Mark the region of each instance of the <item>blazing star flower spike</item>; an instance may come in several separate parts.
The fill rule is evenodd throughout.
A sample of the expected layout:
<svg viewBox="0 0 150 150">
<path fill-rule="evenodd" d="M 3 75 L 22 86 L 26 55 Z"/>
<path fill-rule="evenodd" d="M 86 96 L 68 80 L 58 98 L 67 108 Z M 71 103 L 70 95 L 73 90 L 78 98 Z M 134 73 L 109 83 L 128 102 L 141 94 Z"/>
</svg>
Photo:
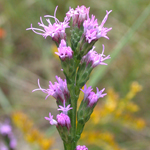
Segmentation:
<svg viewBox="0 0 150 150">
<path fill-rule="evenodd" d="M 60 22 L 56 17 L 57 6 L 55 10 L 54 16 L 48 15 L 44 16 L 48 24 L 46 26 L 40 16 L 40 21 L 38 24 L 42 29 L 31 27 L 26 30 L 31 30 L 37 34 L 41 35 L 44 37 L 50 36 L 57 46 L 59 51 L 54 53 L 59 56 L 61 63 L 61 67 L 66 79 L 64 80 L 57 76 L 56 77 L 57 82 L 52 83 L 50 80 L 48 89 L 43 89 L 40 84 L 38 79 L 38 84 L 39 88 L 33 90 L 33 92 L 39 90 L 47 94 L 46 99 L 50 96 L 53 96 L 56 100 L 57 105 L 59 114 L 57 114 L 56 119 L 57 120 L 53 119 L 53 115 L 49 112 L 49 117 L 45 117 L 46 121 L 47 119 L 51 125 L 55 125 L 60 135 L 64 145 L 64 150 L 87 150 L 89 149 L 85 146 L 76 145 L 80 137 L 86 123 L 89 119 L 98 101 L 98 99 L 103 97 L 107 94 L 102 92 L 104 92 L 105 88 L 100 91 L 97 87 L 97 93 L 93 92 L 92 86 L 88 87 L 87 88 L 86 83 L 90 78 L 90 74 L 94 68 L 98 65 L 108 65 L 103 61 L 110 59 L 110 55 L 104 55 L 104 46 L 101 54 L 99 54 L 93 49 L 95 49 L 94 45 L 99 38 L 103 37 L 109 39 L 107 33 L 113 28 L 108 28 L 104 27 L 105 24 L 111 11 L 106 11 L 106 14 L 100 25 L 94 15 L 89 16 L 89 12 L 90 8 L 86 8 L 85 6 L 78 6 L 74 9 L 70 7 L 68 12 L 67 12 L 63 22 Z M 84 92 L 84 98 L 79 107 L 77 107 L 77 103 L 80 92 L 80 90 Z M 67 38 L 66 31 L 65 33 L 67 27 L 68 29 L 71 25 L 71 30 L 69 34 L 70 39 Z M 50 19 L 54 19 L 54 24 L 51 23 Z M 81 89 L 84 85 L 84 90 Z M 69 22 L 72 21 L 72 23 Z"/>
<path fill-rule="evenodd" d="M 59 41 L 62 39 L 66 39 L 66 36 L 65 29 L 70 27 L 68 26 L 69 22 L 65 20 L 64 22 L 60 22 L 56 17 L 56 13 L 58 6 L 57 6 L 54 13 L 54 16 L 49 15 L 43 16 L 46 17 L 52 18 L 56 21 L 54 22 L 56 23 L 52 24 L 49 19 L 46 19 L 47 23 L 48 21 L 48 26 L 44 25 L 43 21 L 42 21 L 42 17 L 40 17 L 40 20 L 41 22 L 38 23 L 39 26 L 43 27 L 43 29 L 36 28 L 32 27 L 32 25 L 31 23 L 31 27 L 26 29 L 27 30 L 31 30 L 35 33 L 41 35 L 45 38 L 48 36 L 52 37 L 53 40 L 59 44 Z"/>
<path fill-rule="evenodd" d="M 66 43 L 64 39 L 62 39 L 60 44 L 58 48 L 58 52 L 55 52 L 55 54 L 57 54 L 63 62 L 66 58 L 67 58 L 71 59 L 73 55 L 73 51 L 72 51 L 71 47 L 68 46 L 67 48 Z"/>
</svg>

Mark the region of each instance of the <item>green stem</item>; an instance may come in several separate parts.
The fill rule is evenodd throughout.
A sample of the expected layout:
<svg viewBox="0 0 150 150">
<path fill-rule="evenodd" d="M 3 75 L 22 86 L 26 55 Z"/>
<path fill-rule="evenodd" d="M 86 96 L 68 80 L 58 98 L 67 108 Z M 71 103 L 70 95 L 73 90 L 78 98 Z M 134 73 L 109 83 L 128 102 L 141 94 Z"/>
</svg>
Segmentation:
<svg viewBox="0 0 150 150">
<path fill-rule="evenodd" d="M 74 57 L 75 61 L 74 60 L 72 65 L 73 71 L 73 73 L 69 74 L 68 78 L 66 73 L 67 85 L 68 89 L 70 92 L 71 105 L 73 108 L 74 109 L 70 110 L 71 126 L 71 138 L 73 139 L 71 143 L 64 143 L 65 150 L 75 150 L 77 142 L 76 135 L 76 126 L 77 110 L 77 102 L 80 90 L 78 86 L 76 84 L 77 66 L 78 67 L 80 61 L 75 58 Z"/>
<path fill-rule="evenodd" d="M 75 135 L 76 137 L 76 119 L 77 103 L 77 99 L 75 93 L 75 85 L 76 87 L 75 83 L 75 80 L 76 74 L 73 74 L 73 76 L 68 78 L 68 79 L 70 82 L 67 81 L 68 90 L 70 91 L 71 105 L 73 108 L 74 109 L 70 110 L 71 127 L 71 136 L 73 140 L 71 144 L 72 145 L 71 148 L 69 147 L 71 149 L 66 149 L 69 150 L 74 150 L 76 146 Z M 75 66 L 74 65 L 73 70 L 75 70 Z M 68 143 L 67 143 L 64 145 L 69 145 L 67 144 L 71 145 Z"/>
<path fill-rule="evenodd" d="M 77 88 L 76 81 L 76 71 L 75 72 L 75 73 L 73 77 L 71 78 L 73 79 L 71 85 L 68 85 L 68 88 L 70 92 L 71 101 L 71 105 L 73 108 L 71 111 L 71 135 L 73 139 L 72 144 L 72 149 L 67 149 L 70 150 L 74 150 L 76 147 L 77 142 L 76 139 L 76 126 L 77 110 L 77 102 L 80 90 Z M 77 70 L 77 67 L 74 67 L 74 71 L 75 70 Z M 75 65 L 77 63 L 76 61 Z"/>
<path fill-rule="evenodd" d="M 67 150 L 72 150 L 72 143 L 65 143 L 64 141 L 64 149 Z"/>
<path fill-rule="evenodd" d="M 73 131 L 73 137 L 75 137 L 76 131 L 76 111 L 77 107 L 76 109 L 77 105 L 76 99 L 74 99 L 72 105 L 73 103 L 73 111 L 72 115 L 73 121 L 72 125 Z"/>
<path fill-rule="evenodd" d="M 82 124 L 78 122 L 77 126 L 76 135 L 76 140 L 77 142 L 80 138 L 82 132 L 84 128 L 85 124 L 83 122 Z"/>
<path fill-rule="evenodd" d="M 71 101 L 71 105 L 73 108 L 71 111 L 71 135 L 73 139 L 72 145 L 72 149 L 67 149 L 70 150 L 74 150 L 76 146 L 75 135 L 76 137 L 76 119 L 77 105 L 77 96 L 75 94 L 75 84 L 74 86 L 75 83 L 72 83 L 71 86 L 68 86 L 69 92 L 70 90 Z M 75 80 L 73 81 L 75 82 Z"/>
</svg>

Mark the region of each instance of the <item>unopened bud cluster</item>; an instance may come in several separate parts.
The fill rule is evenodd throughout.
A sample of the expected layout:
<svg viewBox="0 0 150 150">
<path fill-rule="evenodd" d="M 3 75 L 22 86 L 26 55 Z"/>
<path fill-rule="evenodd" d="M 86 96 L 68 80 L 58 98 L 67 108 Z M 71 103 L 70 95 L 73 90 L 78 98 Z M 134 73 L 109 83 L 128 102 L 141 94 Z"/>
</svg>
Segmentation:
<svg viewBox="0 0 150 150">
<path fill-rule="evenodd" d="M 78 7 L 76 9 L 70 8 L 65 17 L 62 23 L 56 17 L 57 6 L 55 10 L 54 16 L 48 15 L 44 16 L 48 24 L 49 25 L 45 25 L 42 20 L 42 17 L 40 17 L 40 22 L 37 24 L 44 29 L 34 28 L 31 23 L 31 27 L 26 30 L 31 30 L 37 34 L 41 35 L 44 37 L 50 36 L 56 44 L 58 48 L 58 52 L 54 52 L 59 56 L 61 63 L 63 72 L 66 78 L 64 80 L 57 76 L 56 77 L 57 81 L 53 84 L 50 80 L 49 84 L 49 88 L 45 89 L 40 86 L 39 79 L 38 84 L 39 88 L 32 91 L 40 90 L 47 94 L 46 99 L 51 95 L 55 98 L 58 106 L 58 113 L 55 120 L 50 112 L 48 117 L 44 118 L 49 121 L 51 125 L 55 125 L 64 143 L 64 150 L 87 150 L 89 149 L 85 146 L 76 145 L 83 130 L 85 124 L 89 119 L 98 100 L 106 95 L 106 93 L 103 93 L 105 89 L 99 90 L 98 87 L 96 93 L 92 91 L 92 87 L 87 87 L 86 84 L 89 78 L 91 72 L 96 66 L 101 65 L 108 65 L 103 61 L 110 59 L 110 55 L 105 56 L 104 51 L 104 45 L 102 45 L 103 49 L 101 54 L 99 54 L 95 51 L 95 47 L 94 45 L 99 38 L 103 37 L 108 39 L 107 32 L 113 28 L 109 28 L 103 27 L 111 11 L 106 11 L 106 14 L 100 25 L 99 25 L 95 16 L 92 14 L 90 18 L 89 12 L 90 8 L 86 8 L 85 6 Z M 81 103 L 79 108 L 77 111 L 77 101 L 81 90 L 84 94 L 84 98 Z M 68 36 L 67 38 L 66 29 L 70 28 L 71 36 L 71 40 Z M 50 18 L 55 21 L 52 25 Z M 84 90 L 81 89 L 84 85 Z M 77 124 L 75 123 L 77 119 Z"/>
</svg>

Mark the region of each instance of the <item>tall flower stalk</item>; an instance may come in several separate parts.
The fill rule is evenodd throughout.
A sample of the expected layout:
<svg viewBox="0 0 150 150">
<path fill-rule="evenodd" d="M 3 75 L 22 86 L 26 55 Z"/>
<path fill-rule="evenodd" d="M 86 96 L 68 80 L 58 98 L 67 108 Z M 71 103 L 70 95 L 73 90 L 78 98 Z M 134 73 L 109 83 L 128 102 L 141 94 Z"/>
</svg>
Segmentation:
<svg viewBox="0 0 150 150">
<path fill-rule="evenodd" d="M 92 87 L 87 87 L 86 83 L 89 79 L 90 74 L 93 69 L 98 65 L 108 65 L 103 61 L 110 59 L 110 55 L 106 56 L 104 53 L 104 45 L 103 45 L 102 53 L 98 54 L 95 50 L 95 45 L 96 41 L 102 37 L 108 39 L 107 32 L 113 28 L 109 28 L 103 27 L 111 11 L 106 11 L 106 14 L 100 25 L 98 24 L 97 20 L 94 15 L 89 16 L 89 12 L 90 8 L 86 8 L 85 6 L 77 7 L 76 9 L 70 8 L 65 17 L 63 22 L 60 22 L 56 17 L 57 6 L 55 10 L 54 16 L 48 15 L 44 16 L 48 24 L 49 25 L 45 25 L 42 20 L 42 17 L 40 17 L 40 21 L 42 21 L 37 24 L 44 29 L 34 28 L 31 23 L 31 27 L 26 30 L 31 30 L 37 34 L 41 35 L 45 38 L 49 35 L 56 44 L 58 48 L 58 52 L 56 52 L 60 59 L 63 72 L 66 78 L 64 80 L 57 76 L 56 77 L 57 81 L 53 84 L 50 80 L 49 84 L 49 88 L 45 89 L 40 86 L 40 83 L 38 79 L 38 84 L 39 88 L 32 91 L 40 90 L 47 94 L 46 99 L 51 95 L 55 98 L 58 106 L 58 113 L 55 120 L 53 116 L 50 112 L 48 117 L 44 118 L 49 121 L 51 125 L 55 125 L 63 141 L 65 150 L 87 150 L 89 149 L 85 146 L 76 145 L 79 139 L 86 123 L 89 120 L 94 108 L 96 105 L 99 99 L 104 97 L 107 93 L 103 93 L 105 89 L 99 90 L 97 87 L 97 93 L 93 92 Z M 84 92 L 84 97 L 77 111 L 77 104 L 80 91 Z M 70 43 L 67 39 L 67 35 L 65 31 L 65 30 L 70 27 L 71 37 Z M 50 19 L 54 19 L 55 22 L 52 25 Z M 84 87 L 84 90 L 81 88 Z"/>
</svg>

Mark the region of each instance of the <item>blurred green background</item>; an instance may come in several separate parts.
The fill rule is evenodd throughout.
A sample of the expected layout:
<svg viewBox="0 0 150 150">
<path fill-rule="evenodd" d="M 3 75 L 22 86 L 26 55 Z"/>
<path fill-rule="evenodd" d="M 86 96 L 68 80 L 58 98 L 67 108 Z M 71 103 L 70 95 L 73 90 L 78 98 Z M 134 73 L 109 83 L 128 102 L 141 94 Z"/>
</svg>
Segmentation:
<svg viewBox="0 0 150 150">
<path fill-rule="evenodd" d="M 124 131 L 116 134 L 120 147 L 129 150 L 149 150 L 150 146 L 149 142 L 150 138 L 150 114 L 149 110 L 150 106 L 150 46 L 150 0 L 144 0 L 79 0 L 21 0 L 0 0 L 0 118 L 3 118 L 8 115 L 13 111 L 19 109 L 30 116 L 40 130 L 47 131 L 46 134 L 55 136 L 58 142 L 60 141 L 58 135 L 53 135 L 54 128 L 49 126 L 48 122 L 44 118 L 50 111 L 54 114 L 57 114 L 55 100 L 51 97 L 45 101 L 45 94 L 41 92 L 32 93 L 33 89 L 37 88 L 37 80 L 40 79 L 41 85 L 43 87 L 48 88 L 48 81 L 54 82 L 56 75 L 63 77 L 59 60 L 54 55 L 53 49 L 54 44 L 49 36 L 45 39 L 39 35 L 34 34 L 32 31 L 26 31 L 26 28 L 29 28 L 32 22 L 34 27 L 38 27 L 38 23 L 41 17 L 48 14 L 53 16 L 56 5 L 57 7 L 58 4 L 57 17 L 62 22 L 70 6 L 73 8 L 83 5 L 90 8 L 90 14 L 94 14 L 98 19 L 99 24 L 105 15 L 105 10 L 113 10 L 108 19 L 104 27 L 110 27 L 114 28 L 108 33 L 110 40 L 102 38 L 96 43 L 96 51 L 101 52 L 103 43 L 105 46 L 105 55 L 110 54 L 112 58 L 110 61 L 106 61 L 110 64 L 104 67 L 100 66 L 95 69 L 88 84 L 93 86 L 94 90 L 96 86 L 100 88 L 107 88 L 111 87 L 121 95 L 119 96 L 124 96 L 129 89 L 130 85 L 133 81 L 136 81 L 143 86 L 143 91 L 138 94 L 134 99 L 140 108 L 140 111 L 134 115 L 141 117 L 146 120 L 147 127 L 138 133 L 131 130 L 121 129 Z M 26 143 L 22 142 L 23 138 L 19 143 L 18 147 Z M 119 136 L 124 136 L 123 140 L 119 140 Z M 26 147 L 22 149 L 30 149 Z"/>
</svg>

